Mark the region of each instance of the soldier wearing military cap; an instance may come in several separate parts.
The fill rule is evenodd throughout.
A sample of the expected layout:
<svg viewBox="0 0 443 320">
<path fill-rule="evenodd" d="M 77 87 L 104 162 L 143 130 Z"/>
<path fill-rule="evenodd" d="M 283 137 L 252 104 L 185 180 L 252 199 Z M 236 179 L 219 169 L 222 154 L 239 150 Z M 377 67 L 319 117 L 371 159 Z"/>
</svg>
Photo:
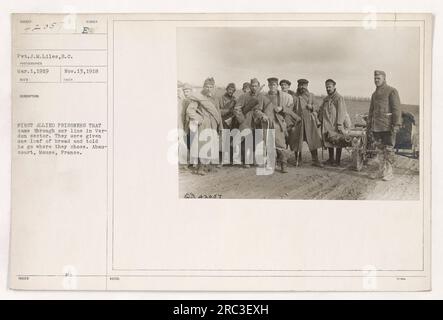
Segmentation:
<svg viewBox="0 0 443 320">
<path fill-rule="evenodd" d="M 223 123 L 225 129 L 232 129 L 232 125 L 235 125 L 235 123 L 232 123 L 232 118 L 234 114 L 234 110 L 236 103 L 236 99 L 234 95 L 235 91 L 236 91 L 236 87 L 234 83 L 229 83 L 226 88 L 226 91 L 223 95 L 220 100 L 220 112 L 222 117 Z"/>
<path fill-rule="evenodd" d="M 401 104 L 398 91 L 386 83 L 386 72 L 377 69 L 374 73 L 374 81 L 376 88 L 375 92 L 372 94 L 367 124 L 367 129 L 374 139 L 380 147 L 381 151 L 378 171 L 371 178 L 380 178 L 385 181 L 390 181 L 393 177 L 394 148 L 396 135 L 401 125 Z"/>
<path fill-rule="evenodd" d="M 235 120 L 234 115 L 234 109 L 236 105 L 236 99 L 234 95 L 236 91 L 236 87 L 234 83 L 229 83 L 226 87 L 225 93 L 220 97 L 218 97 L 218 101 L 216 101 L 216 104 L 219 109 L 222 120 L 223 125 L 223 129 L 232 130 L 230 129 L 238 128 L 238 124 Z M 224 150 L 223 148 L 230 144 L 226 136 L 222 135 L 220 137 L 220 164 L 216 167 L 221 168 L 223 163 L 230 163 L 230 150 Z"/>
<path fill-rule="evenodd" d="M 279 82 L 280 88 L 281 86 L 281 91 L 285 92 L 291 95 L 294 95 L 295 93 L 294 91 L 290 90 L 291 82 L 289 80 L 283 79 Z"/>
<path fill-rule="evenodd" d="M 204 90 L 209 91 L 208 86 L 210 86 L 214 87 L 215 85 L 215 81 L 213 77 L 209 77 L 204 80 L 204 85 L 203 83 Z M 213 89 L 212 87 L 211 89 Z"/>
<path fill-rule="evenodd" d="M 255 128 L 253 121 L 253 117 L 254 109 L 258 108 L 262 109 L 264 104 L 264 99 L 263 94 L 261 91 L 263 87 L 257 78 L 251 78 L 249 85 L 249 90 L 240 96 L 237 100 L 236 106 L 234 110 L 235 121 L 236 121 L 238 125 L 238 129 L 243 132 L 243 130 L 251 130 L 251 135 Z M 252 163 L 254 159 L 253 154 L 254 154 L 254 150 L 249 149 L 249 145 L 245 144 L 246 137 L 242 137 L 242 148 L 241 152 L 242 156 L 242 161 L 244 165 L 244 168 L 249 168 Z"/>
<path fill-rule="evenodd" d="M 193 89 L 191 85 L 187 83 L 182 84 L 182 82 L 179 87 L 178 101 L 179 117 L 179 124 L 178 128 L 180 129 L 184 129 L 186 125 L 186 114 L 187 108 L 190 102 L 189 98 L 192 94 Z"/>
<path fill-rule="evenodd" d="M 283 79 L 281 81 L 280 79 L 279 85 L 282 86 L 282 84 L 285 84 L 289 86 L 291 85 L 291 82 L 289 80 Z M 283 92 L 283 89 L 282 90 Z"/>
<path fill-rule="evenodd" d="M 335 86 L 336 86 L 336 84 L 335 80 L 332 79 L 328 79 L 325 81 L 325 85 L 328 85 L 326 84 L 331 83 Z"/>
<path fill-rule="evenodd" d="M 332 79 L 326 79 L 325 84 L 327 94 L 319 110 L 319 119 L 321 123 L 321 130 L 324 146 L 328 148 L 329 158 L 325 164 L 335 166 L 340 166 L 342 148 L 339 144 L 339 137 L 344 135 L 346 131 L 350 127 L 350 123 L 347 121 L 349 118 L 344 98 L 336 91 L 336 82 Z M 334 156 L 334 147 L 335 149 L 335 159 Z"/>
<path fill-rule="evenodd" d="M 235 107 L 237 121 L 239 122 L 239 126 L 240 130 L 252 128 L 252 112 L 254 107 L 262 108 L 263 102 L 263 94 L 261 91 L 264 85 L 260 85 L 259 79 L 255 78 L 251 78 L 249 85 L 249 90 L 243 94 L 238 98 L 236 108 Z"/>
<path fill-rule="evenodd" d="M 192 93 L 193 88 L 192 87 L 190 84 L 186 83 L 184 83 L 182 88 L 183 94 L 185 98 L 189 98 L 189 97 Z"/>
<path fill-rule="evenodd" d="M 219 154 L 214 152 L 209 154 L 204 154 L 200 152 L 201 147 L 207 145 L 199 140 L 199 136 L 205 131 L 206 141 L 209 136 L 209 142 L 211 145 L 211 151 L 219 149 L 219 134 L 223 128 L 222 120 L 220 114 L 219 99 L 215 95 L 215 80 L 211 77 L 205 79 L 201 93 L 192 94 L 189 98 L 190 102 L 186 111 L 186 131 L 190 134 L 191 153 L 190 162 L 194 165 L 195 173 L 203 176 L 211 170 L 211 164 L 219 163 Z"/>
<path fill-rule="evenodd" d="M 288 144 L 295 153 L 295 163 L 297 167 L 300 163 L 302 150 L 303 141 L 307 142 L 311 154 L 313 166 L 323 167 L 318 158 L 318 153 L 317 149 L 322 147 L 322 141 L 319 126 L 320 124 L 317 117 L 317 111 L 316 113 L 314 94 L 309 92 L 308 87 L 309 81 L 305 79 L 298 79 L 298 84 L 297 91 L 294 96 L 294 112 L 303 120 L 296 123 L 290 128 L 288 138 Z"/>
<path fill-rule="evenodd" d="M 267 129 L 266 128 L 274 129 L 275 146 L 276 150 L 277 160 L 280 164 L 282 173 L 287 173 L 287 161 L 286 146 L 287 128 L 285 118 L 287 113 L 292 113 L 294 117 L 298 117 L 293 111 L 293 98 L 290 94 L 278 90 L 278 78 L 272 77 L 267 79 L 268 83 L 269 91 L 264 94 L 264 102 L 261 108 L 255 108 L 253 116 L 257 128 Z"/>
</svg>

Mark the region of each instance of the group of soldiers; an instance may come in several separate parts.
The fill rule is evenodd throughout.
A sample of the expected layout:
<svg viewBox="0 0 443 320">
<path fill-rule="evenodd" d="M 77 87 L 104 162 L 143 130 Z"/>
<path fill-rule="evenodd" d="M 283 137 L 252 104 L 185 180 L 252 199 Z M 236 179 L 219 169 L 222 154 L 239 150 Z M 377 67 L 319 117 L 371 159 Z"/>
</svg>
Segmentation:
<svg viewBox="0 0 443 320">
<path fill-rule="evenodd" d="M 213 141 L 219 141 L 222 129 L 241 130 L 273 129 L 276 158 L 282 173 L 288 173 L 287 165 L 288 149 L 295 153 L 295 166 L 300 166 L 303 142 L 307 143 L 311 156 L 313 166 L 321 167 L 325 165 L 341 166 L 342 146 L 339 142 L 341 138 L 346 136 L 352 126 L 344 98 L 337 91 L 334 79 L 327 79 L 325 83 L 326 95 L 321 104 L 317 105 L 313 94 L 308 89 L 309 81 L 305 79 L 298 79 L 296 91 L 291 90 L 291 82 L 285 79 L 281 80 L 273 77 L 267 79 L 268 91 L 262 92 L 264 86 L 255 78 L 243 84 L 242 93 L 237 99 L 233 94 L 238 90 L 233 82 L 226 85 L 226 92 L 221 96 L 216 95 L 215 81 L 212 77 L 205 80 L 201 92 L 195 92 L 190 84 L 183 84 L 178 87 L 179 128 L 183 130 L 188 148 L 192 142 L 192 133 L 210 129 Z M 376 69 L 374 75 L 375 91 L 372 95 L 367 122 L 367 132 L 382 146 L 383 152 L 378 171 L 371 177 L 392 180 L 392 166 L 394 158 L 395 135 L 401 125 L 400 99 L 396 89 L 387 85 L 385 72 Z M 194 162 L 193 170 L 197 174 L 203 175 L 209 172 L 213 162 L 200 159 Z M 322 148 L 327 148 L 329 156 L 325 163 L 320 162 L 318 150 Z M 250 166 L 243 154 L 247 151 L 242 148 L 242 160 L 245 167 Z"/>
</svg>

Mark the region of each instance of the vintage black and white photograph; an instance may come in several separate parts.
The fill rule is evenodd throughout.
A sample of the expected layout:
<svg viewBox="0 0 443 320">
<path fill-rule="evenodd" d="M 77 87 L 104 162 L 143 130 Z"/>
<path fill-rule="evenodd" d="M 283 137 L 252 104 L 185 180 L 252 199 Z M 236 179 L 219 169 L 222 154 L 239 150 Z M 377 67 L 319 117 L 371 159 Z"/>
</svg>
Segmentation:
<svg viewBox="0 0 443 320">
<path fill-rule="evenodd" d="M 439 64 L 433 62 L 433 15 L 429 13 L 338 12 L 334 13 L 257 12 L 145 13 L 19 13 L 11 15 L 10 84 L 11 119 L 8 131 L 10 145 L 10 231 L 8 285 L 11 290 L 191 292 L 275 294 L 329 292 L 414 292 L 431 290 L 431 196 L 439 169 L 431 166 L 431 156 L 439 152 L 439 138 L 432 133 L 433 120 L 438 127 L 440 108 L 432 108 L 432 93 L 437 93 Z"/>
<path fill-rule="evenodd" d="M 320 27 L 177 27 L 177 82 L 179 149 L 179 196 L 183 198 L 262 199 L 393 200 L 418 200 L 420 196 L 420 76 L 420 30 L 416 27 L 396 26 L 360 27 L 354 26 Z"/>
</svg>

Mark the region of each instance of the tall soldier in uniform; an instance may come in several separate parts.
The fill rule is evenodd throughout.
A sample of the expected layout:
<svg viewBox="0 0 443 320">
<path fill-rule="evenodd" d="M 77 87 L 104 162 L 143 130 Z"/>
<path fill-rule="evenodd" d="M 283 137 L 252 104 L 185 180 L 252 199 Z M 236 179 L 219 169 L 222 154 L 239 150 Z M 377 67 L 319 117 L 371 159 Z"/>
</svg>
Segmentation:
<svg viewBox="0 0 443 320">
<path fill-rule="evenodd" d="M 222 119 L 220 113 L 219 100 L 215 95 L 215 81 L 212 77 L 205 79 L 201 93 L 194 94 L 189 97 L 190 102 L 186 110 L 186 131 L 190 130 L 191 152 L 190 159 L 195 169 L 195 174 L 204 175 L 211 170 L 211 163 L 218 162 L 219 134 L 223 128 Z M 210 146 L 210 152 L 208 155 L 201 151 L 203 146 Z M 200 139 L 201 134 L 206 138 Z M 209 140 L 208 145 L 204 142 Z M 217 152 L 212 152 L 212 150 L 217 150 Z"/>
<path fill-rule="evenodd" d="M 275 147 L 278 161 L 280 162 L 282 173 L 288 173 L 287 168 L 286 143 L 287 129 L 285 119 L 286 112 L 293 113 L 293 97 L 289 94 L 278 90 L 278 78 L 272 77 L 266 80 L 268 80 L 269 91 L 263 95 L 264 99 L 264 103 L 262 106 L 254 108 L 253 118 L 257 128 L 267 129 L 262 123 L 269 123 L 269 129 L 274 129 Z M 295 113 L 293 117 L 298 117 Z"/>
<path fill-rule="evenodd" d="M 348 118 L 346 106 L 344 98 L 336 91 L 336 82 L 332 79 L 327 79 L 325 84 L 327 95 L 324 99 L 319 111 L 319 119 L 321 123 L 321 129 L 324 146 L 328 148 L 329 158 L 325 164 L 335 166 L 340 166 L 342 147 L 336 141 L 338 136 L 344 134 L 346 128 L 347 130 L 346 119 Z M 334 160 L 334 147 L 336 152 Z"/>
<path fill-rule="evenodd" d="M 377 69 L 374 73 L 374 82 L 377 90 L 372 94 L 368 118 L 368 131 L 379 144 L 381 151 L 379 155 L 379 167 L 377 172 L 370 177 L 387 181 L 392 180 L 393 176 L 394 148 L 396 135 L 401 125 L 401 105 L 399 95 L 397 90 L 386 83 L 386 73 Z"/>
<path fill-rule="evenodd" d="M 251 149 L 248 143 L 246 143 L 247 138 L 251 139 L 253 145 L 255 144 L 253 133 L 255 129 L 253 118 L 253 113 L 255 108 L 263 109 L 264 105 L 264 97 L 261 91 L 264 85 L 260 85 L 258 78 L 254 78 L 250 80 L 249 85 L 243 84 L 243 91 L 246 92 L 238 98 L 236 106 L 234 109 L 234 120 L 237 128 L 242 132 L 251 132 L 248 136 L 242 137 L 241 150 L 244 166 L 245 168 L 249 168 L 254 161 L 254 145 Z"/>
<path fill-rule="evenodd" d="M 314 94 L 309 92 L 308 87 L 309 80 L 299 78 L 297 92 L 293 97 L 294 101 L 294 112 L 302 119 L 288 130 L 288 143 L 290 147 L 295 153 L 295 160 L 296 166 L 298 166 L 301 156 L 303 141 L 306 141 L 310 150 L 312 159 L 312 166 L 323 167 L 318 158 L 318 153 L 317 149 L 322 147 L 322 141 L 319 126 L 320 125 L 314 105 L 315 103 L 314 98 Z"/>
</svg>

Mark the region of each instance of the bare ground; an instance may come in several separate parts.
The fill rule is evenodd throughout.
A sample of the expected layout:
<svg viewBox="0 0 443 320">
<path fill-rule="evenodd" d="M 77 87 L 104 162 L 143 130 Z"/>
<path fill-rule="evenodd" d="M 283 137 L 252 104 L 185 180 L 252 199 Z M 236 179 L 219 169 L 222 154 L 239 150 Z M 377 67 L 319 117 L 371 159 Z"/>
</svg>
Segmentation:
<svg viewBox="0 0 443 320">
<path fill-rule="evenodd" d="M 396 161 L 394 167 L 394 179 L 388 182 L 370 179 L 369 174 L 375 170 L 377 159 L 373 159 L 359 172 L 350 169 L 350 155 L 347 151 L 343 150 L 341 167 L 330 167 L 319 168 L 311 166 L 309 153 L 305 152 L 302 165 L 298 167 L 293 166 L 293 156 L 289 158 L 288 173 L 282 174 L 278 169 L 271 175 L 265 176 L 257 175 L 255 166 L 248 169 L 237 166 L 224 166 L 220 169 L 216 169 L 204 176 L 195 175 L 190 169 L 181 169 L 179 174 L 180 186 L 180 197 L 218 196 L 222 198 L 235 199 L 314 199 L 349 200 L 419 200 L 419 160 L 406 155 L 396 155 Z M 327 154 L 325 150 L 324 155 L 326 160 Z"/>
</svg>

